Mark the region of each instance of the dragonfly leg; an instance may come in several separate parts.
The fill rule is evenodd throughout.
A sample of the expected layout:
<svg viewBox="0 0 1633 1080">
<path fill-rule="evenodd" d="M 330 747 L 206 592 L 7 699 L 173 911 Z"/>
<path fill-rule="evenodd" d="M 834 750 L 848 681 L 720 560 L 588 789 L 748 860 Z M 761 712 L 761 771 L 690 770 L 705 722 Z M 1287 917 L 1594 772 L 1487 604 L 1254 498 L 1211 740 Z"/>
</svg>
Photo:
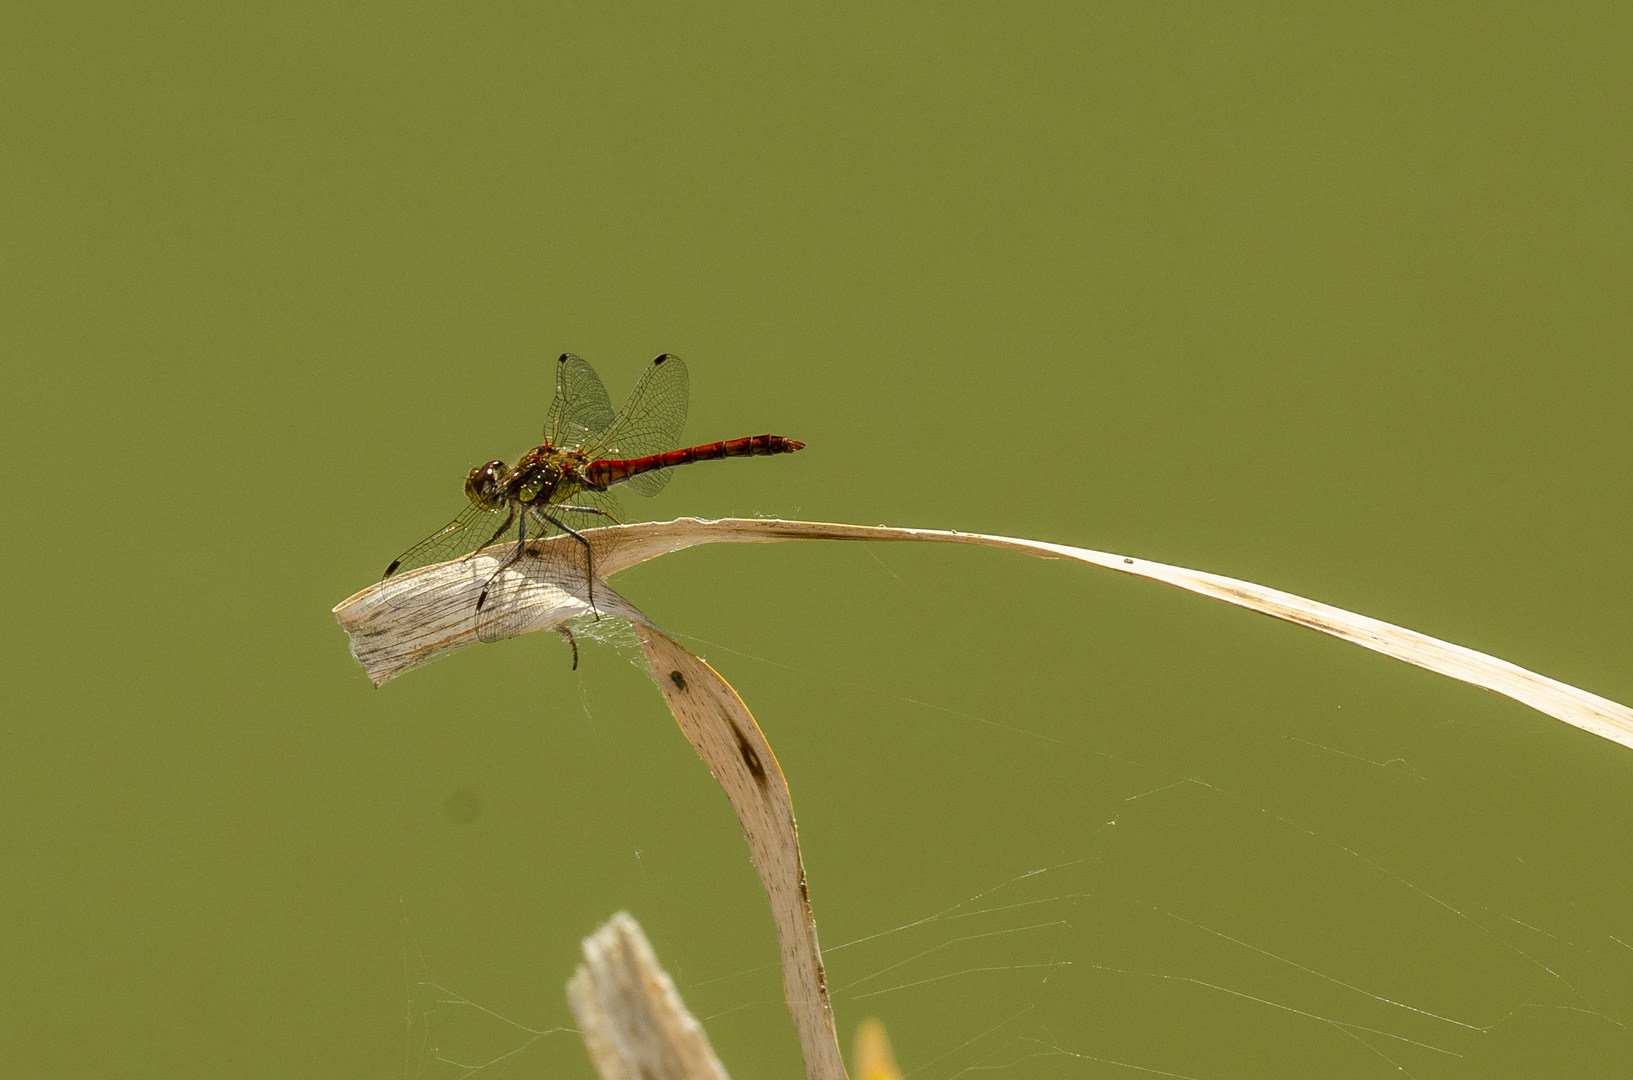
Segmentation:
<svg viewBox="0 0 1633 1080">
<path fill-rule="evenodd" d="M 589 543 L 580 533 L 556 518 L 539 509 L 539 516 L 576 540 L 585 548 L 588 573 L 588 598 L 593 613 L 598 620 L 599 614 L 595 607 L 593 592 L 594 573 L 593 568 L 593 548 Z M 581 510 L 585 508 L 571 507 L 562 507 L 568 509 Z"/>
<path fill-rule="evenodd" d="M 485 542 L 471 553 L 475 554 L 498 541 L 502 534 L 507 531 L 517 514 L 513 507 L 503 522 Z"/>
<path fill-rule="evenodd" d="M 606 518 L 615 524 L 622 524 L 621 520 L 606 510 L 594 507 L 584 507 L 562 504 L 558 504 L 555 509 L 583 513 L 598 514 Z"/>
<path fill-rule="evenodd" d="M 517 548 L 491 575 L 479 596 L 476 607 L 477 611 L 481 611 L 492 585 L 501 573 L 520 559 L 525 549 L 526 517 L 524 513 L 517 522 L 518 529 Z M 488 545 L 498 539 L 499 533 L 498 532 L 488 541 Z M 499 531 L 502 532 L 510 523 L 509 517 Z M 516 517 L 513 509 L 510 517 Z"/>
<path fill-rule="evenodd" d="M 488 540 L 483 542 L 469 552 L 464 558 L 469 559 L 480 553 L 484 549 L 497 541 L 503 533 L 508 530 L 512 522 L 516 520 L 516 509 L 511 508 L 503 522 L 499 526 L 490 536 Z M 482 600 L 486 595 L 486 588 L 483 589 Z M 478 609 L 482 606 L 479 598 Z"/>
<path fill-rule="evenodd" d="M 576 639 L 569 628 L 564 624 L 556 628 L 558 633 L 565 638 L 572 649 L 572 670 L 576 671 L 579 660 L 579 653 Z"/>
</svg>

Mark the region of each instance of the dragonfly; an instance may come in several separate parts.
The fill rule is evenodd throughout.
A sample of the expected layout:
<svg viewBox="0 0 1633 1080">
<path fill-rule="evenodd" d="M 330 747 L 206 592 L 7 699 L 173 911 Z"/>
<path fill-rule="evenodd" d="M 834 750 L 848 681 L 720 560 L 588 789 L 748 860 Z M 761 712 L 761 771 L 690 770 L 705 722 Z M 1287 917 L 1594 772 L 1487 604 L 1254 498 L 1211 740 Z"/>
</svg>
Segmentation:
<svg viewBox="0 0 1633 1080">
<path fill-rule="evenodd" d="M 805 447 L 803 442 L 768 434 L 678 448 L 689 404 L 689 375 L 685 364 L 673 354 L 660 354 L 647 367 L 616 416 L 603 383 L 587 360 L 566 352 L 555 361 L 555 395 L 544 423 L 541 443 L 510 465 L 497 458 L 470 470 L 463 486 L 470 505 L 449 523 L 403 553 L 386 568 L 383 580 L 419 567 L 470 557 L 495 544 L 507 544 L 507 551 L 479 594 L 475 610 L 482 612 L 499 577 L 526 555 L 528 540 L 563 535 L 573 537 L 583 549 L 587 592 L 594 613 L 592 547 L 579 530 L 598 524 L 621 524 L 623 518 L 615 488 L 625 488 L 647 497 L 663 490 L 676 467 L 701 461 L 792 453 Z M 569 576 L 578 573 L 577 566 L 546 568 Z"/>
</svg>

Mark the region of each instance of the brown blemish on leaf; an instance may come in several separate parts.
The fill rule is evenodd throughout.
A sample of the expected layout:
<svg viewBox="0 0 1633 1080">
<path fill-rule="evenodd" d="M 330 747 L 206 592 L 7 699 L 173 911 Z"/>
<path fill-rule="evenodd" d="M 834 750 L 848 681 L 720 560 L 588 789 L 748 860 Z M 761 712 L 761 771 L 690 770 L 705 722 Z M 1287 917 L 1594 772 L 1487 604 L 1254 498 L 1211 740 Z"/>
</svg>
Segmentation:
<svg viewBox="0 0 1633 1080">
<path fill-rule="evenodd" d="M 741 758 L 759 787 L 763 790 L 767 787 L 768 781 L 766 772 L 757 752 L 731 717 L 727 718 L 737 742 Z"/>
</svg>

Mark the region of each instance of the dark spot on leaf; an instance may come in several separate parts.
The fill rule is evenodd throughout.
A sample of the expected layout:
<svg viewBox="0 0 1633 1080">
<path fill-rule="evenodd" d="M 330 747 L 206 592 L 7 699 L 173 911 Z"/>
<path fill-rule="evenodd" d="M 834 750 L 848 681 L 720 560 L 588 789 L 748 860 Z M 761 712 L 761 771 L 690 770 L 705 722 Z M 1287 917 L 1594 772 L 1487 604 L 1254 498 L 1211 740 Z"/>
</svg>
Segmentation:
<svg viewBox="0 0 1633 1080">
<path fill-rule="evenodd" d="M 1125 564 L 1133 564 L 1134 560 L 1131 558 L 1126 558 L 1123 560 Z"/>
<path fill-rule="evenodd" d="M 669 678 L 676 688 L 683 691 L 687 688 L 686 681 L 682 673 L 678 670 L 674 670 L 669 673 Z"/>
<path fill-rule="evenodd" d="M 763 789 L 767 788 L 768 781 L 766 772 L 754 748 L 733 720 L 727 717 L 737 741 L 741 757 L 755 781 Z"/>
</svg>

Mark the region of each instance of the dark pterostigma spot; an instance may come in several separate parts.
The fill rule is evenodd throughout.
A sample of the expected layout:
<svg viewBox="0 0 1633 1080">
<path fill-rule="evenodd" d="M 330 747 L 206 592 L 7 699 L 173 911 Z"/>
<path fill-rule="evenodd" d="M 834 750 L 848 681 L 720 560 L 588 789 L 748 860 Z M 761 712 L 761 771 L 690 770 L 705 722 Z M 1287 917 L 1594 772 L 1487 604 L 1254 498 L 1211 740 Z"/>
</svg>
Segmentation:
<svg viewBox="0 0 1633 1080">
<path fill-rule="evenodd" d="M 686 690 L 687 685 L 684 675 L 678 670 L 674 670 L 669 673 L 669 678 L 675 687 L 682 691 Z"/>
<path fill-rule="evenodd" d="M 766 772 L 754 748 L 733 720 L 727 717 L 737 741 L 741 757 L 757 784 L 763 789 L 767 788 L 768 781 Z"/>
</svg>

